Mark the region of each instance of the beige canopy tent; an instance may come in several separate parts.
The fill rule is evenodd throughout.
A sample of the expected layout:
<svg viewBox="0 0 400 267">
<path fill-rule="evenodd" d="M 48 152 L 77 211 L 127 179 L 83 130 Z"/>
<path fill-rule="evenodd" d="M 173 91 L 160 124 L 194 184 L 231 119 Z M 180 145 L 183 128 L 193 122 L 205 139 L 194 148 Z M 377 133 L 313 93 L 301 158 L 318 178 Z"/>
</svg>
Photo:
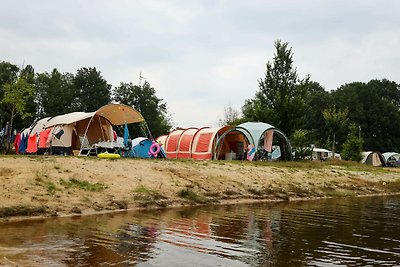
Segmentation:
<svg viewBox="0 0 400 267">
<path fill-rule="evenodd" d="M 135 123 L 144 122 L 142 115 L 132 107 L 120 104 L 109 104 L 100 108 L 94 112 L 74 112 L 40 120 L 40 123 L 36 123 L 31 126 L 32 131 L 29 131 L 29 135 L 35 134 L 39 136 L 39 132 L 47 131 L 48 133 L 45 147 L 40 147 L 43 153 L 50 151 L 53 154 L 72 154 L 72 150 L 79 150 L 80 155 L 83 149 L 88 148 L 99 142 L 114 142 L 113 126 Z M 38 144 L 41 142 L 38 139 Z"/>
</svg>

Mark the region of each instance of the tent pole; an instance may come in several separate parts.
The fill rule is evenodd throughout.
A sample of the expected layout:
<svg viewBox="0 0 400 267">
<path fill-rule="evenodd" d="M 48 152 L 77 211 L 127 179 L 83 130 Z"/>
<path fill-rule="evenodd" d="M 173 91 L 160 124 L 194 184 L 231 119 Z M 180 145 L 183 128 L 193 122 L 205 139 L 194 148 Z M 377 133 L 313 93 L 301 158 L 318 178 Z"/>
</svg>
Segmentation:
<svg viewBox="0 0 400 267">
<path fill-rule="evenodd" d="M 83 143 L 82 141 L 83 144 L 86 137 L 87 139 L 87 135 L 88 129 L 93 119 L 96 114 L 94 114 L 89 121 L 88 125 L 87 125 L 83 139 Z M 82 147 L 82 143 L 81 146 L 80 150 L 79 155 L 81 155 L 83 146 Z M 89 151 L 88 155 L 90 153 L 90 149 Z"/>
</svg>

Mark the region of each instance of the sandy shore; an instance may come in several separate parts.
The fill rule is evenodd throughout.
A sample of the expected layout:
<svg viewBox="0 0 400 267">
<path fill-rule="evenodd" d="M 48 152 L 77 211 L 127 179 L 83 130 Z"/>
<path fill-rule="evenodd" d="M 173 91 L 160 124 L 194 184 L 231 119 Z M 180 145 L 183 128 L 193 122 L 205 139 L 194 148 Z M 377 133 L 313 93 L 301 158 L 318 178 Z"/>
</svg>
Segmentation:
<svg viewBox="0 0 400 267">
<path fill-rule="evenodd" d="M 75 214 L 89 214 L 124 209 L 149 208 L 160 208 L 184 205 L 231 203 L 250 201 L 271 201 L 275 200 L 286 201 L 301 199 L 328 197 L 338 197 L 400 193 L 400 169 L 376 168 L 354 163 L 292 162 L 258 163 L 231 161 L 204 161 L 150 160 L 128 159 L 108 160 L 95 158 L 26 156 L 1 156 L 0 161 L 0 217 L 4 220 L 21 216 L 59 216 Z"/>
</svg>

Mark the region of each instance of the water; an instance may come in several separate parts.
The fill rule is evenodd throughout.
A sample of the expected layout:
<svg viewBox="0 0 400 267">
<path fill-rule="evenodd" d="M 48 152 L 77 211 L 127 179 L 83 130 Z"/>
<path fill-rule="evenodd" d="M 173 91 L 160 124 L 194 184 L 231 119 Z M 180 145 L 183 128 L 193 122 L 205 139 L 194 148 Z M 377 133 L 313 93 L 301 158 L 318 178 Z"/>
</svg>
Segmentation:
<svg viewBox="0 0 400 267">
<path fill-rule="evenodd" d="M 338 199 L 299 202 L 295 203 L 237 205 L 118 213 L 96 216 L 65 218 L 55 218 L 32 221 L 0 223 L 0 266 L 16 263 L 23 266 L 215 266 L 400 266 L 400 197 L 372 197 L 370 198 Z"/>
</svg>

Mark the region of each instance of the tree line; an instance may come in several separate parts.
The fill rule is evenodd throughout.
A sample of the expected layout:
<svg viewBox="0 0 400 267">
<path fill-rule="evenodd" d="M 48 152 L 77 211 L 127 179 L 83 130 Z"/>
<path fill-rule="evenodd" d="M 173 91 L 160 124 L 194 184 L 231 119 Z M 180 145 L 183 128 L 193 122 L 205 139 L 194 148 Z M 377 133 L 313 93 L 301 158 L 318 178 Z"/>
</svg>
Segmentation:
<svg viewBox="0 0 400 267">
<path fill-rule="evenodd" d="M 219 123 L 233 125 L 248 121 L 257 121 L 269 123 L 282 130 L 289 138 L 294 146 L 297 158 L 304 158 L 309 151 L 310 144 L 340 152 L 344 159 L 359 160 L 361 150 L 368 150 L 385 152 L 392 151 L 400 152 L 400 85 L 395 82 L 384 79 L 366 82 L 354 82 L 343 85 L 335 90 L 328 91 L 317 82 L 312 80 L 310 76 L 300 77 L 293 63 L 293 52 L 288 43 L 277 40 L 275 44 L 275 53 L 272 60 L 267 62 L 264 77 L 258 80 L 259 85 L 254 97 L 246 100 L 240 112 L 232 107 L 226 107 L 224 116 Z M 75 73 L 62 73 L 54 68 L 52 72 L 36 73 L 31 65 L 21 68 L 11 63 L 2 61 L 0 65 L 0 126 L 4 126 L 6 121 L 14 121 L 14 128 L 20 129 L 31 124 L 35 118 L 49 117 L 75 111 L 93 111 L 110 102 L 121 103 L 134 107 L 142 114 L 155 137 L 169 132 L 172 127 L 172 120 L 168 112 L 166 103 L 156 96 L 156 90 L 146 80 L 142 85 L 122 82 L 113 88 L 95 67 L 81 68 Z M 136 127 L 133 131 L 138 131 L 143 127 Z"/>
<path fill-rule="evenodd" d="M 245 101 L 242 110 L 242 115 L 231 107 L 225 108 L 224 118 L 219 123 L 236 124 L 247 121 L 259 121 L 271 124 L 280 129 L 289 136 L 298 158 L 303 156 L 302 149 L 313 143 L 315 146 L 340 151 L 344 159 L 360 160 L 360 150 L 385 152 L 394 151 L 400 152 L 400 86 L 396 82 L 385 79 L 366 82 L 354 82 L 343 85 L 332 91 L 328 91 L 317 82 L 311 80 L 310 76 L 300 78 L 293 64 L 293 52 L 288 43 L 277 40 L 275 44 L 275 53 L 272 61 L 267 61 L 265 75 L 259 81 L 259 87 L 254 97 Z"/>
<path fill-rule="evenodd" d="M 21 129 L 30 125 L 35 119 L 54 116 L 77 111 L 92 112 L 104 105 L 110 103 L 122 103 L 133 107 L 141 113 L 145 119 L 149 128 L 154 136 L 168 133 L 172 126 L 172 121 L 164 101 L 156 96 L 156 91 L 147 80 L 142 84 L 137 84 L 122 82 L 113 88 L 95 67 L 83 67 L 74 74 L 66 72 L 62 73 L 55 68 L 51 72 L 35 73 L 33 66 L 29 65 L 22 68 L 8 62 L 0 61 L 0 126 L 4 127 L 6 122 L 11 121 L 14 129 Z M 139 132 L 143 127 L 136 127 L 131 129 L 138 134 L 144 134 Z"/>
</svg>

